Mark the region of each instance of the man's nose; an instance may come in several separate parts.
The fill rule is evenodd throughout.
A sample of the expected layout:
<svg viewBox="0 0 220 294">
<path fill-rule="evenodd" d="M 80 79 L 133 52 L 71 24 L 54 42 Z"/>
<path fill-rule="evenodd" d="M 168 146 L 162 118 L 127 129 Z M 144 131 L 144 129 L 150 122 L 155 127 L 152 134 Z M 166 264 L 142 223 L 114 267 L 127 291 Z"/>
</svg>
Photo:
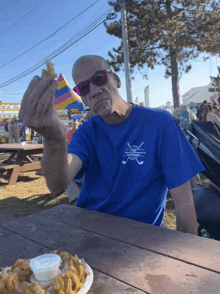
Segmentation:
<svg viewBox="0 0 220 294">
<path fill-rule="evenodd" d="M 93 98 L 100 94 L 101 94 L 102 90 L 101 91 L 100 87 L 97 86 L 92 83 L 90 83 L 90 97 Z"/>
</svg>

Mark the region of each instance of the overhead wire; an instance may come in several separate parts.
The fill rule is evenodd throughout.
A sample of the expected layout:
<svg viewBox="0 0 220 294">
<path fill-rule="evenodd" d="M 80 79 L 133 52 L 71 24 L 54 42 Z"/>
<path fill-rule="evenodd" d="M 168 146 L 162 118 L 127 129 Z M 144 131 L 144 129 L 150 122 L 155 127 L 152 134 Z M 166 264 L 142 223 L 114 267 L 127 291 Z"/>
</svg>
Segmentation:
<svg viewBox="0 0 220 294">
<path fill-rule="evenodd" d="M 57 34 L 57 32 L 64 28 L 64 27 L 77 18 L 84 13 L 99 1 L 100 0 L 98 0 L 96 1 L 88 7 L 85 9 L 75 17 L 69 21 L 59 28 L 49 36 L 39 42 L 21 54 L 13 59 L 2 65 L 0 67 L 1 68 L 7 65 L 16 60 L 33 49 L 45 41 L 48 40 L 52 37 Z"/>
<path fill-rule="evenodd" d="M 10 27 L 7 29 L 2 33 L 0 35 L 1 36 L 8 32 L 10 30 L 18 23 L 25 17 L 28 15 L 36 8 L 42 3 L 46 0 L 43 0 L 39 3 L 32 9 L 23 16 Z"/>
<path fill-rule="evenodd" d="M 58 56 L 60 54 L 79 41 L 86 36 L 95 29 L 103 23 L 105 21 L 110 19 L 108 17 L 111 13 L 112 9 L 110 9 L 103 15 L 98 17 L 98 20 L 96 20 L 94 24 L 93 24 L 89 26 L 93 28 L 89 28 L 89 31 L 87 26 L 86 31 L 86 32 L 83 31 L 79 37 L 75 41 L 76 36 L 71 39 L 62 46 L 39 62 L 27 70 L 18 75 L 11 79 L 1 84 L 0 83 L 0 88 L 2 88 L 26 76 L 42 66 L 45 62 L 47 59 L 51 60 Z M 104 20 L 103 20 L 97 24 L 98 21 L 104 17 L 105 17 Z M 79 35 L 80 33 L 76 34 Z"/>
</svg>

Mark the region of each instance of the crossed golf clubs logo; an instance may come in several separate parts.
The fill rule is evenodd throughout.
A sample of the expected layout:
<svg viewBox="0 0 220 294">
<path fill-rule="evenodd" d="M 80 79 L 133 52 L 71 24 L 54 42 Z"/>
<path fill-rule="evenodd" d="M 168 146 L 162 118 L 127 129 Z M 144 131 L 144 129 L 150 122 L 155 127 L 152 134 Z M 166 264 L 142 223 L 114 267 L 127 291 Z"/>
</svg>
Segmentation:
<svg viewBox="0 0 220 294">
<path fill-rule="evenodd" d="M 138 157 L 145 157 L 140 153 L 143 151 L 145 151 L 145 149 L 140 149 L 140 147 L 145 143 L 143 142 L 139 147 L 135 145 L 131 146 L 130 146 L 128 142 L 129 149 L 126 149 L 126 155 L 123 156 L 127 156 L 127 160 L 126 161 L 122 161 L 123 164 L 126 164 L 129 159 L 132 160 L 136 160 L 139 165 L 141 165 L 145 162 L 143 161 L 138 161 Z M 139 152 L 137 151 L 141 151 Z"/>
</svg>

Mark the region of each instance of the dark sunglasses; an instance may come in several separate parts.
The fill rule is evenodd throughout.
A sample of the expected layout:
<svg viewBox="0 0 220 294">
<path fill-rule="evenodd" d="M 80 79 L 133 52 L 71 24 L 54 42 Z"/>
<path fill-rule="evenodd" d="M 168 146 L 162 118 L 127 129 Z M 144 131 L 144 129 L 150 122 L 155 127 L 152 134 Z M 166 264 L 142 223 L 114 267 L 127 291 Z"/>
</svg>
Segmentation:
<svg viewBox="0 0 220 294">
<path fill-rule="evenodd" d="M 101 86 L 107 83 L 108 81 L 108 79 L 107 72 L 111 72 L 111 70 L 105 70 L 101 71 L 98 71 L 89 79 L 81 83 L 80 83 L 73 88 L 74 91 L 80 96 L 86 96 L 90 91 L 90 83 L 92 83 L 96 86 Z"/>
</svg>

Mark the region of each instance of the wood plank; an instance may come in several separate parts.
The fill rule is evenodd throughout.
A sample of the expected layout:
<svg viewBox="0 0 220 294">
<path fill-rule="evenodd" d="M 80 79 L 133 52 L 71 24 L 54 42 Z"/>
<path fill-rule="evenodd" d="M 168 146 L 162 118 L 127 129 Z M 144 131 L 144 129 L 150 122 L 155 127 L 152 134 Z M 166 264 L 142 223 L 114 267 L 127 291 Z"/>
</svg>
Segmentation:
<svg viewBox="0 0 220 294">
<path fill-rule="evenodd" d="M 0 230 L 0 246 L 1 250 L 0 259 L 0 268 L 1 268 L 12 265 L 16 262 L 17 259 L 24 259 L 33 258 L 36 256 L 49 252 L 49 249 L 44 246 L 43 246 L 25 238 L 7 230 L 1 227 Z"/>
<path fill-rule="evenodd" d="M 93 269 L 94 277 L 94 281 L 92 286 L 88 294 L 116 294 L 120 293 L 129 294 L 139 294 L 148 293 L 137 289 L 129 285 L 111 277 L 105 274 Z"/>
<path fill-rule="evenodd" d="M 19 167 L 19 171 L 22 172 L 30 171 L 34 170 L 38 170 L 42 168 L 41 167 L 40 161 L 38 162 L 36 162 L 24 164 L 24 165 Z"/>
<path fill-rule="evenodd" d="M 58 222 L 56 220 L 45 217 L 35 215 L 35 217 L 28 216 L 13 222 L 10 222 L 3 226 L 26 237 L 43 245 L 43 246 L 61 251 L 66 251 L 72 254 L 76 254 L 81 258 L 85 258 L 86 262 L 93 268 L 123 282 L 133 286 L 143 291 L 153 294 L 163 294 L 167 293 L 172 294 L 185 293 L 200 294 L 215 293 L 209 290 L 219 291 L 220 283 L 219 274 L 166 256 L 143 249 L 103 236 L 98 235 L 91 232 Z M 195 254 L 192 250 L 191 255 Z"/>
<path fill-rule="evenodd" d="M 98 212 L 87 210 L 70 205 L 61 205 L 41 212 L 35 215 L 43 216 L 80 228 L 112 238 L 147 249 L 194 264 L 220 272 L 220 243 L 217 241 L 193 235 L 167 229 L 143 223 Z"/>
<path fill-rule="evenodd" d="M 18 165 L 14 167 L 9 181 L 9 185 L 13 185 L 17 183 L 17 181 L 19 173 L 19 166 Z"/>
<path fill-rule="evenodd" d="M 2 170 L 3 171 L 12 169 L 18 165 L 13 164 L 9 164 L 3 163 L 1 164 L 0 165 L 0 170 Z"/>
<path fill-rule="evenodd" d="M 0 144 L 0 151 L 3 152 L 8 152 L 12 151 L 16 152 L 18 150 L 35 150 L 37 154 L 38 153 L 38 149 L 40 150 L 41 148 L 41 153 L 42 153 L 44 145 L 42 144 L 32 144 L 22 145 L 22 143 L 7 143 L 5 144 Z"/>
</svg>

